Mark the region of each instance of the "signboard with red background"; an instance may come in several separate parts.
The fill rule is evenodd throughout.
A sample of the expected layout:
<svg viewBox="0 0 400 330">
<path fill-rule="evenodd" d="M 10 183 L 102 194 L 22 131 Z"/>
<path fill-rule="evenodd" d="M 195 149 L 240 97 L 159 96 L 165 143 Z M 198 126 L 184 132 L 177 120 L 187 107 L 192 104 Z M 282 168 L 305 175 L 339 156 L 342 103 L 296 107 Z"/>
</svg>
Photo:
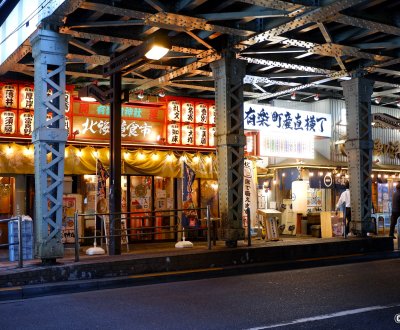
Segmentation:
<svg viewBox="0 0 400 330">
<path fill-rule="evenodd" d="M 31 138 L 32 133 L 34 126 L 34 88 L 33 84 L 22 84 L 2 82 L 0 85 L 0 135 L 4 137 L 14 137 Z M 70 111 L 72 88 L 68 86 L 65 97 L 66 108 L 66 127 L 69 132 L 69 136 L 71 136 L 70 123 L 71 120 Z M 50 88 L 47 93 L 52 95 L 53 91 Z"/>
<path fill-rule="evenodd" d="M 146 102 L 138 102 L 130 104 L 122 104 L 122 112 L 121 137 L 123 143 L 144 143 L 157 144 L 160 140 L 165 141 L 164 145 L 174 146 L 215 148 L 215 104 L 210 100 L 179 97 L 166 97 L 158 103 Z M 34 84 L 0 83 L 0 137 L 17 137 L 30 139 L 34 126 Z M 65 126 L 68 131 L 68 140 L 85 141 L 94 142 L 108 140 L 110 131 L 110 106 L 94 102 L 84 102 L 72 98 L 73 86 L 67 86 L 65 102 L 66 113 Z M 54 92 L 49 89 L 48 94 Z"/>
<path fill-rule="evenodd" d="M 173 146 L 215 147 L 215 106 L 212 101 L 199 99 L 192 99 L 181 97 L 166 97 L 167 111 L 167 135 L 166 144 Z"/>
</svg>

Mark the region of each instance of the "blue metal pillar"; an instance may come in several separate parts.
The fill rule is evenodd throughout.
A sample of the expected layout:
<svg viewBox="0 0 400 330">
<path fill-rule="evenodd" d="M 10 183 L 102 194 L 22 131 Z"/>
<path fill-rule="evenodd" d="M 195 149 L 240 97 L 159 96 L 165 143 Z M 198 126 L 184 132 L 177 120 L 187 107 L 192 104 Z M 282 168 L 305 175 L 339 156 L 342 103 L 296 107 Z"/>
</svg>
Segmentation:
<svg viewBox="0 0 400 330">
<path fill-rule="evenodd" d="M 374 82 L 363 78 L 354 78 L 350 80 L 342 82 L 343 92 L 345 98 L 347 114 L 347 139 L 345 145 L 346 151 L 348 155 L 350 180 L 351 216 L 350 230 L 361 236 L 366 236 L 368 231 L 374 231 L 371 227 L 372 222 L 370 221 L 372 205 L 371 179 L 372 163 L 372 152 L 373 146 L 371 124 L 371 98 Z"/>
<path fill-rule="evenodd" d="M 236 247 L 238 240 L 244 239 L 244 230 L 242 226 L 243 204 L 243 181 L 244 159 L 244 149 L 245 141 L 243 119 L 243 80 L 245 73 L 245 62 L 236 59 L 234 52 L 224 52 L 221 60 L 211 64 L 215 80 L 217 117 L 216 126 L 218 135 L 217 140 L 218 173 L 219 195 L 219 202 L 220 214 L 222 222 L 221 234 L 228 247 Z"/>
<path fill-rule="evenodd" d="M 65 127 L 65 59 L 68 48 L 67 38 L 53 31 L 40 29 L 31 37 L 32 52 L 35 68 L 34 78 L 35 88 L 35 95 L 34 130 L 32 136 L 32 141 L 34 145 L 35 175 L 35 257 L 42 259 L 42 263 L 52 263 L 58 258 L 64 257 L 64 250 L 61 233 L 62 221 L 62 207 L 64 172 L 64 154 L 68 133 Z"/>
</svg>

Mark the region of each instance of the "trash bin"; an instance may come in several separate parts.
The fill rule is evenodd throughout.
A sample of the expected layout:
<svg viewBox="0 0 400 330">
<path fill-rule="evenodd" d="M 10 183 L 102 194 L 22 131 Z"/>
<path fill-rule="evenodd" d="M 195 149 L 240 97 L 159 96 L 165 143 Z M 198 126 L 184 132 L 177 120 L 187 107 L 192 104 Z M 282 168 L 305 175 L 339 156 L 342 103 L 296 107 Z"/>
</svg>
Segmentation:
<svg viewBox="0 0 400 330">
<path fill-rule="evenodd" d="M 312 225 L 311 228 L 311 235 L 314 237 L 321 238 L 321 226 L 319 225 Z"/>
<path fill-rule="evenodd" d="M 308 223 L 307 219 L 303 220 L 302 218 L 301 223 L 301 234 L 303 235 L 307 235 L 307 223 Z"/>
<path fill-rule="evenodd" d="M 28 216 L 22 216 L 21 226 L 22 230 L 22 246 L 23 260 L 28 260 L 33 259 L 33 224 L 32 219 Z M 15 261 L 19 260 L 19 244 L 15 244 L 13 243 L 19 243 L 18 234 L 18 220 L 8 221 L 8 238 L 9 244 L 13 244 L 9 246 L 9 261 Z"/>
</svg>

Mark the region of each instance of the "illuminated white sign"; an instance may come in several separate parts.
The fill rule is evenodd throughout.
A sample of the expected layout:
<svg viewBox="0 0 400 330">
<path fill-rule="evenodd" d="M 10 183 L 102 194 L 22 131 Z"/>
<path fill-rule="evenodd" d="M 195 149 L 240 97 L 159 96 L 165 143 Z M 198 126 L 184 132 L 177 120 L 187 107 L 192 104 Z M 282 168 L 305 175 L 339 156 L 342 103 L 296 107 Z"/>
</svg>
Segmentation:
<svg viewBox="0 0 400 330">
<path fill-rule="evenodd" d="M 330 114 L 279 108 L 266 105 L 252 104 L 244 103 L 244 128 L 246 129 L 253 130 L 283 132 L 293 132 L 297 134 L 304 134 L 316 136 L 331 137 L 331 129 L 332 123 Z"/>
<path fill-rule="evenodd" d="M 260 156 L 267 156 L 286 157 L 291 158 L 314 159 L 314 138 L 311 136 L 304 136 L 300 140 L 298 134 L 274 134 L 272 135 L 262 131 L 260 133 Z"/>
</svg>

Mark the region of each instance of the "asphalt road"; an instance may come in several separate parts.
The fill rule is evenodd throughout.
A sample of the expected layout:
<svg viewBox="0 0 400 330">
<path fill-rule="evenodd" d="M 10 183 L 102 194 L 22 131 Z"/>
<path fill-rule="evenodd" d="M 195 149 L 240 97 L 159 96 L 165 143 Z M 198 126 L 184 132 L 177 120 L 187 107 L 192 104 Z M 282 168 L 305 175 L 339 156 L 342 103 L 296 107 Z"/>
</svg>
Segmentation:
<svg viewBox="0 0 400 330">
<path fill-rule="evenodd" d="M 147 285 L 97 291 L 48 296 L 21 300 L 0 302 L 0 329 L 181 329 L 262 329 L 273 328 L 298 329 L 400 329 L 400 323 L 395 323 L 395 315 L 400 313 L 400 259 L 381 260 L 350 264 L 235 276 Z"/>
</svg>

